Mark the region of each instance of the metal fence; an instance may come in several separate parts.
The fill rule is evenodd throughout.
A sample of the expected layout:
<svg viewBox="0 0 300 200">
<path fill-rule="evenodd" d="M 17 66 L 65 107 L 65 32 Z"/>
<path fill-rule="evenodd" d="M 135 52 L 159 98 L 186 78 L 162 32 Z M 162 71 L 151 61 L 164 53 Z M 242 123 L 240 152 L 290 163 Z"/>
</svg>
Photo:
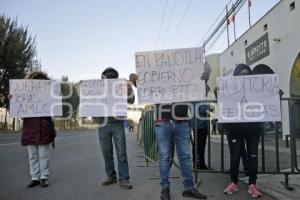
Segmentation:
<svg viewBox="0 0 300 200">
<path fill-rule="evenodd" d="M 139 137 L 141 138 L 141 144 L 143 145 L 144 149 L 144 153 L 147 164 L 148 166 L 148 162 L 152 162 L 157 163 L 158 161 L 158 151 L 157 147 L 155 131 L 154 126 L 154 110 L 150 110 L 146 112 L 145 112 L 144 116 L 141 120 L 139 125 L 140 127 Z"/>
<path fill-rule="evenodd" d="M 289 166 L 288 170 L 284 169 L 281 169 L 281 160 L 283 160 L 280 156 L 280 145 L 279 147 L 280 136 L 282 133 L 281 122 L 275 123 L 275 130 L 272 136 L 274 140 L 274 144 L 272 147 L 275 152 L 275 169 L 267 170 L 268 166 L 266 164 L 266 151 L 265 147 L 266 135 L 264 134 L 261 135 L 260 146 L 261 147 L 260 154 L 260 162 L 259 160 L 261 166 L 257 174 L 280 174 L 285 176 L 284 186 L 290 190 L 294 189 L 289 185 L 289 175 L 296 174 L 300 175 L 300 172 L 297 158 L 299 155 L 297 155 L 297 129 L 300 125 L 299 121 L 296 121 L 296 119 L 300 119 L 297 115 L 298 115 L 297 108 L 300 107 L 300 98 L 282 98 L 280 102 L 288 102 L 289 110 L 294 112 L 289 112 L 290 118 L 290 134 L 286 134 L 286 148 L 288 149 L 290 158 L 289 159 Z M 154 125 L 154 110 L 150 110 L 145 112 L 144 117 L 140 119 L 139 130 L 139 137 L 144 149 L 145 158 L 147 162 L 158 162 L 158 151 L 156 141 Z M 198 185 L 199 181 L 198 180 L 198 173 L 227 173 L 227 170 L 225 170 L 225 136 L 223 127 L 219 126 L 220 153 L 219 157 L 220 162 L 218 167 L 214 169 L 210 170 L 201 170 L 197 169 L 197 163 L 195 163 L 195 169 L 193 169 L 195 177 L 195 181 Z M 207 143 L 207 162 L 208 168 L 212 169 L 212 150 L 211 152 L 212 144 L 211 136 L 212 135 L 208 134 Z M 208 103 L 216 103 L 216 100 L 212 100 L 210 101 L 205 101 Z M 177 167 L 179 167 L 177 162 L 173 160 L 173 164 Z M 194 140 L 197 141 L 197 134 L 196 132 Z M 194 149 L 194 151 L 197 152 L 197 144 Z M 244 171 L 240 171 L 240 173 L 245 173 Z M 268 136 L 269 141 L 271 136 Z M 191 141 L 191 142 L 193 146 L 193 141 Z"/>
</svg>

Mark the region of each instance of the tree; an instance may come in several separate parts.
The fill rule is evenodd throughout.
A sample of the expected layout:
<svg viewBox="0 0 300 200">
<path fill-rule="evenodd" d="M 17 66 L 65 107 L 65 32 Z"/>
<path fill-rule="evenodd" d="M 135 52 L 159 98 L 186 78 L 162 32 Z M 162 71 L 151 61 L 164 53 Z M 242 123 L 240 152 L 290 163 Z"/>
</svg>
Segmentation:
<svg viewBox="0 0 300 200">
<path fill-rule="evenodd" d="M 33 64 L 33 59 L 36 54 L 36 50 L 35 39 L 30 36 L 28 32 L 28 27 L 18 26 L 17 21 L 3 15 L 0 15 L 0 107 L 9 108 L 9 102 L 7 96 L 9 92 L 9 79 L 16 79 L 25 78 L 26 72 L 30 70 Z"/>
<path fill-rule="evenodd" d="M 35 39 L 31 37 L 28 33 L 28 29 L 22 26 L 18 26 L 17 21 L 3 15 L 0 15 L 0 107 L 6 108 L 6 110 L 4 126 L 7 127 L 6 117 L 9 106 L 8 93 L 9 95 L 9 79 L 13 79 L 24 78 L 26 72 L 32 67 L 33 59 L 36 54 Z"/>
<path fill-rule="evenodd" d="M 75 120 L 77 115 L 78 108 L 79 102 L 79 98 L 75 84 L 68 81 L 68 77 L 66 76 L 62 76 L 61 81 L 61 92 L 64 98 L 63 99 L 63 117 L 69 117 L 73 120 Z M 65 120 L 64 122 L 64 127 L 65 125 Z"/>
<path fill-rule="evenodd" d="M 33 59 L 36 54 L 35 39 L 31 37 L 28 33 L 28 29 L 22 26 L 18 26 L 17 21 L 3 15 L 1 15 L 0 18 L 0 107 L 8 108 L 9 104 L 7 96 L 9 91 L 9 79 L 17 79 L 22 78 L 26 75 L 26 71 L 31 67 Z"/>
</svg>

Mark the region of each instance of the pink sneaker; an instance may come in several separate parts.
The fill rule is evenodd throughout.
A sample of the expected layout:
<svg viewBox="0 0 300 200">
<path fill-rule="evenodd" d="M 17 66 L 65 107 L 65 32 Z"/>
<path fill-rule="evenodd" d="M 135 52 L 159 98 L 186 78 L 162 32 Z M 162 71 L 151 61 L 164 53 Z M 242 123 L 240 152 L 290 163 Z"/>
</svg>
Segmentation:
<svg viewBox="0 0 300 200">
<path fill-rule="evenodd" d="M 226 187 L 225 191 L 224 189 L 224 194 L 229 195 L 230 195 L 238 191 L 238 187 L 237 184 L 236 184 L 232 182 Z"/>
<path fill-rule="evenodd" d="M 251 196 L 255 198 L 259 198 L 263 196 L 262 194 L 257 188 L 255 184 L 251 184 L 248 188 L 248 192 Z"/>
</svg>

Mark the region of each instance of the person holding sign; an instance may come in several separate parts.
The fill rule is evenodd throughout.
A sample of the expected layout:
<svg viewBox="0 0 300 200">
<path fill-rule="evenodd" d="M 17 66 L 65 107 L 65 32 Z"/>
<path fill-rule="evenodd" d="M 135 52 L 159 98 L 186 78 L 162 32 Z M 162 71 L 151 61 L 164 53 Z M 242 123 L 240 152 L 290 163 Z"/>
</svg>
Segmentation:
<svg viewBox="0 0 300 200">
<path fill-rule="evenodd" d="M 117 119 L 113 117 L 97 117 L 96 120 L 99 124 L 106 124 L 103 126 L 101 125 L 98 129 L 100 144 L 105 163 L 105 169 L 107 176 L 106 180 L 101 185 L 106 186 L 113 184 L 117 182 L 117 175 L 115 170 L 113 154 L 113 145 L 112 140 L 114 140 L 114 143 L 118 161 L 118 169 L 119 183 L 122 188 L 127 189 L 132 189 L 132 186 L 129 182 L 129 171 L 127 157 L 126 144 L 126 140 L 124 126 L 124 118 L 119 118 Z M 135 99 L 134 93 L 132 87 L 134 85 L 137 78 L 135 74 L 131 74 L 130 79 L 127 83 L 127 87 L 128 103 L 133 104 Z M 102 79 L 118 79 L 119 73 L 113 68 L 109 67 L 103 71 L 101 75 Z"/>
<path fill-rule="evenodd" d="M 231 181 L 224 191 L 224 194 L 230 195 L 238 191 L 238 176 L 240 159 L 246 142 L 248 157 L 249 183 L 248 192 L 252 197 L 257 198 L 262 196 L 262 194 L 257 188 L 256 184 L 258 163 L 258 147 L 261 133 L 263 132 L 263 123 L 257 122 L 248 122 L 246 123 L 224 123 L 223 125 L 224 129 L 228 132 L 227 135 L 230 153 L 230 171 Z M 235 68 L 233 76 L 251 75 L 253 73 L 248 65 L 240 64 Z"/>
<path fill-rule="evenodd" d="M 49 155 L 50 143 L 52 143 L 54 148 L 54 141 L 56 134 L 54 124 L 51 117 L 29 117 L 27 118 L 23 118 L 23 126 L 22 131 L 21 142 L 23 146 L 27 146 L 29 156 L 30 172 L 32 180 L 27 187 L 30 188 L 40 185 L 42 187 L 48 187 L 48 178 L 50 173 L 49 170 Z M 32 72 L 25 77 L 25 79 L 45 80 L 49 80 L 48 76 L 44 73 L 40 72 Z M 14 97 L 10 94 L 9 97 L 11 99 Z"/>
<path fill-rule="evenodd" d="M 185 197 L 190 197 L 198 199 L 207 199 L 207 196 L 199 192 L 194 186 L 192 174 L 192 160 L 190 154 L 190 140 L 189 125 L 188 121 L 190 118 L 188 115 L 188 110 L 190 106 L 193 107 L 191 103 L 173 103 L 169 104 L 156 104 L 155 109 L 156 116 L 155 117 L 155 130 L 159 153 L 159 166 L 161 185 L 162 189 L 160 199 L 163 200 L 170 200 L 170 184 L 169 180 L 170 166 L 171 157 L 174 145 L 176 146 L 177 156 L 179 160 L 181 174 L 184 179 L 183 183 L 184 187 L 184 190 L 182 194 Z M 210 71 L 209 72 L 207 68 L 203 73 L 201 77 L 202 80 L 208 80 Z"/>
</svg>

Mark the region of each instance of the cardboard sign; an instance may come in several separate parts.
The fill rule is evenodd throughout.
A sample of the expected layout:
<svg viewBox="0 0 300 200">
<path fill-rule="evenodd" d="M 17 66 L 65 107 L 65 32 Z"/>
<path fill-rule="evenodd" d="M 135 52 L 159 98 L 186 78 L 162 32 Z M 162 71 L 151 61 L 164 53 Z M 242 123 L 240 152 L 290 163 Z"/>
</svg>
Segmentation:
<svg viewBox="0 0 300 200">
<path fill-rule="evenodd" d="M 140 104 L 147 103 L 164 103 L 181 102 L 202 100 L 205 99 L 205 82 L 201 79 L 201 75 L 204 70 L 204 53 L 203 48 L 190 48 L 188 49 L 179 49 L 158 51 L 142 52 L 136 53 L 135 57 L 136 61 L 136 71 L 139 78 L 137 83 L 138 99 Z"/>
<path fill-rule="evenodd" d="M 218 77 L 217 80 L 218 93 L 219 115 L 219 122 L 222 123 L 251 122 L 258 122 L 281 121 L 281 111 L 279 91 L 280 89 L 279 84 L 279 80 L 277 75 L 248 75 L 246 76 L 236 76 Z"/>
<path fill-rule="evenodd" d="M 84 80 L 80 81 L 80 94 L 79 117 L 102 117 L 123 116 L 127 116 L 127 84 L 125 79 L 104 79 L 102 80 Z"/>
<path fill-rule="evenodd" d="M 17 80 L 9 80 L 9 92 L 12 97 L 10 100 L 10 116 L 18 118 L 38 117 L 53 116 L 62 116 L 62 108 L 61 87 L 59 81 L 49 80 L 34 80 L 21 79 Z"/>
</svg>

